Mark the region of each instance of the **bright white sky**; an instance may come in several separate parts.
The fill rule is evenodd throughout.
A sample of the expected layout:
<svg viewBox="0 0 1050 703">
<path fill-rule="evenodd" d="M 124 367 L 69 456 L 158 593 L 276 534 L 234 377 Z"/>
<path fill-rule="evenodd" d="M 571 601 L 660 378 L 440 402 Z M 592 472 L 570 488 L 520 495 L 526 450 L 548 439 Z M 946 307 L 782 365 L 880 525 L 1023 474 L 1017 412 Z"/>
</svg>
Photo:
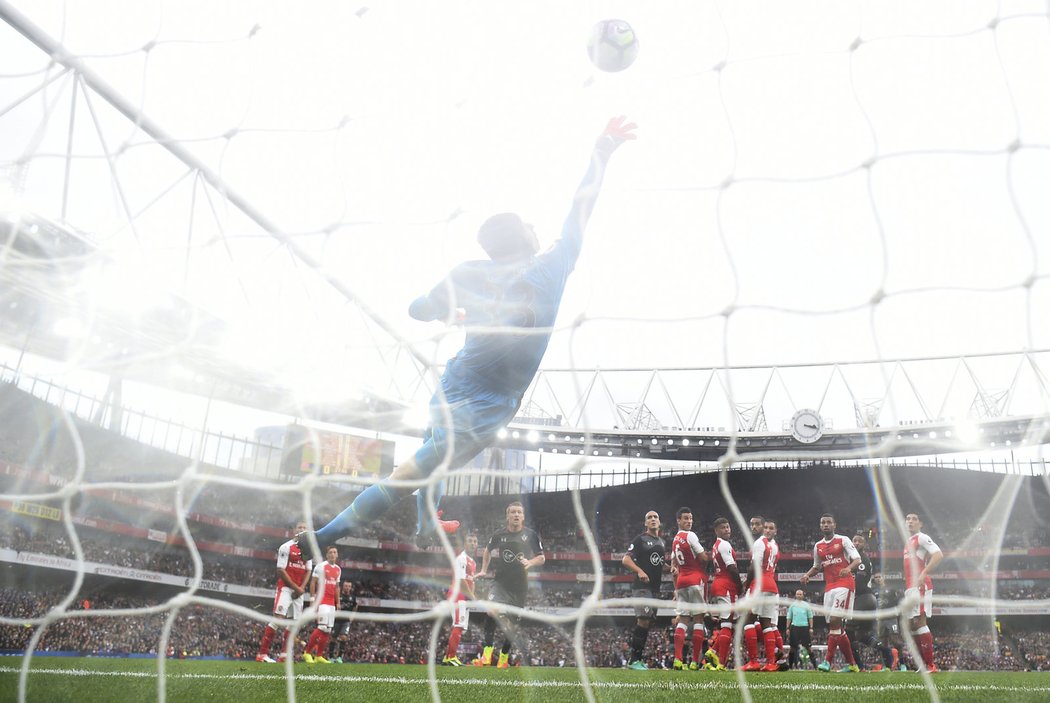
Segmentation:
<svg viewBox="0 0 1050 703">
<path fill-rule="evenodd" d="M 517 2 L 286 3 L 268 2 L 56 2 L 18 2 L 19 10 L 66 46 L 286 232 L 427 356 L 441 362 L 459 346 L 455 333 L 432 345 L 443 329 L 410 321 L 405 307 L 459 261 L 483 255 L 473 240 L 477 225 L 492 212 L 517 210 L 550 242 L 556 237 L 594 138 L 611 115 L 625 114 L 639 124 L 638 139 L 615 154 L 578 268 L 565 297 L 559 325 L 586 318 L 576 334 L 556 333 L 544 366 L 666 368 L 948 355 L 1050 347 L 1050 266 L 1047 255 L 1050 227 L 1050 41 L 1045 2 Z M 306 389 L 341 389 L 364 383 L 389 391 L 355 310 L 217 196 L 218 224 L 197 189 L 195 217 L 185 168 L 153 145 L 131 148 L 115 159 L 119 191 L 102 154 L 149 141 L 92 96 L 106 146 L 103 150 L 83 99 L 78 103 L 73 153 L 71 186 L 66 218 L 153 284 L 179 291 L 228 320 L 238 330 L 229 346 L 247 364 L 268 365 Z M 59 218 L 68 130 L 70 86 L 61 82 L 0 117 L 0 163 L 22 208 Z M 601 74 L 588 63 L 584 45 L 592 24 L 608 16 L 631 22 L 642 41 L 639 59 L 623 74 Z M 0 24 L 0 108 L 42 83 L 46 56 Z M 135 220 L 136 245 L 120 202 L 137 213 L 179 182 Z M 143 299 L 119 286 L 109 298 Z M 867 304 L 880 289 L 890 296 L 873 308 Z"/>
</svg>

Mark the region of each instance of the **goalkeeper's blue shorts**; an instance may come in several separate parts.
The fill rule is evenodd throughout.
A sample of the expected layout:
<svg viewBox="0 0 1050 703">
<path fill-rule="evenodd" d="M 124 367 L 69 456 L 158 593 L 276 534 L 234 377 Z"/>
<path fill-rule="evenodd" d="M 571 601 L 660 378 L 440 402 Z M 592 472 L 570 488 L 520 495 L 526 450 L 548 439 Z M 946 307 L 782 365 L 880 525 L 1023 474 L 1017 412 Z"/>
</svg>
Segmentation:
<svg viewBox="0 0 1050 703">
<path fill-rule="evenodd" d="M 520 397 L 493 392 L 487 389 L 481 379 L 466 369 L 457 370 L 453 360 L 440 380 L 443 393 L 435 393 L 430 402 L 430 424 L 424 436 L 424 443 L 415 454 L 415 462 L 422 476 L 427 476 L 444 461 L 448 460 L 450 470 L 462 466 L 492 444 L 498 432 L 512 420 L 520 405 Z"/>
</svg>

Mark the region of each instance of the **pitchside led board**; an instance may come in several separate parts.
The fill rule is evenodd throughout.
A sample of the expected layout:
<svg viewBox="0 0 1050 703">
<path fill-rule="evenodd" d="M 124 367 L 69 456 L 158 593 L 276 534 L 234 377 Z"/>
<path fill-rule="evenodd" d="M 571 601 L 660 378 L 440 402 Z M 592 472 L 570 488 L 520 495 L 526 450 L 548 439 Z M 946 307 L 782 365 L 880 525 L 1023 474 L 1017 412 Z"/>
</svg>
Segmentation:
<svg viewBox="0 0 1050 703">
<path fill-rule="evenodd" d="M 394 442 L 325 430 L 310 431 L 302 426 L 290 425 L 287 429 L 284 442 L 285 452 L 282 464 L 283 473 L 297 475 L 317 471 L 322 475 L 374 476 L 379 477 L 388 475 L 393 470 Z"/>
</svg>

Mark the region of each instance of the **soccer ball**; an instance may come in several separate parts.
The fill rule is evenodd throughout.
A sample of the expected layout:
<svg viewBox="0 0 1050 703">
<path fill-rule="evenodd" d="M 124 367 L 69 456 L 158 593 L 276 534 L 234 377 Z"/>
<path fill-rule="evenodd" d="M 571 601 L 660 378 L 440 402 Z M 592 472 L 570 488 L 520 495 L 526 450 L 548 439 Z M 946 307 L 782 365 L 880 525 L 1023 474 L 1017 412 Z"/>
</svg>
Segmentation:
<svg viewBox="0 0 1050 703">
<path fill-rule="evenodd" d="M 593 27 L 588 45 L 588 54 L 593 64 L 602 71 L 611 72 L 619 72 L 629 67 L 636 59 L 639 49 L 639 43 L 633 28 L 625 21 L 617 19 L 607 19 L 599 22 Z"/>
</svg>

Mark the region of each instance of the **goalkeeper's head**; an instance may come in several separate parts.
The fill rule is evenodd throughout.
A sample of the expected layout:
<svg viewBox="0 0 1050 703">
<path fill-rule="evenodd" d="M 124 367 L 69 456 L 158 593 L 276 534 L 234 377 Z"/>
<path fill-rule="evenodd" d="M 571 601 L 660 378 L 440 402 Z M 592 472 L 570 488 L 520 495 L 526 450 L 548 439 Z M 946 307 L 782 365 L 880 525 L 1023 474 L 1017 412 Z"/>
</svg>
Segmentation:
<svg viewBox="0 0 1050 703">
<path fill-rule="evenodd" d="M 539 251 L 539 242 L 532 225 L 523 222 L 520 216 L 514 213 L 500 213 L 490 217 L 483 223 L 478 232 L 478 242 L 493 261 L 506 262 L 531 256 Z"/>
</svg>

